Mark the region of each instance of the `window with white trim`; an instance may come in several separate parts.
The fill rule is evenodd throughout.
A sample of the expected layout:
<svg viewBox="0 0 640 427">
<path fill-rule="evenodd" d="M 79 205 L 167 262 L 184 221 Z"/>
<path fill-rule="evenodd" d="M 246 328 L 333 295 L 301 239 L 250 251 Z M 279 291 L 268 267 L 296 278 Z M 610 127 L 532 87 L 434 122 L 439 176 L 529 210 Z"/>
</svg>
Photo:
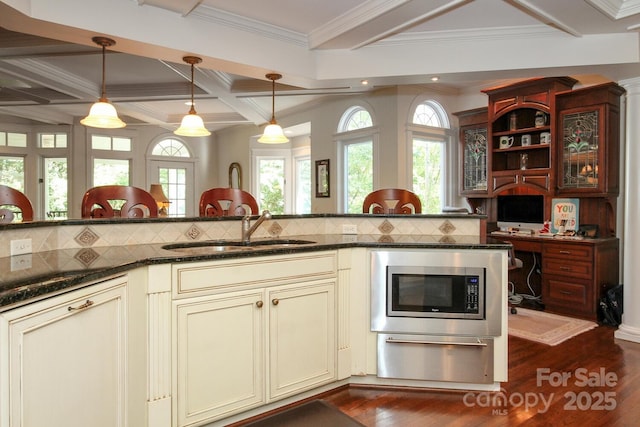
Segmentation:
<svg viewBox="0 0 640 427">
<path fill-rule="evenodd" d="M 422 204 L 422 213 L 433 214 L 442 212 L 443 207 L 447 205 L 451 198 L 448 191 L 452 189 L 452 168 L 453 164 L 452 159 L 455 155 L 455 151 L 451 149 L 452 142 L 449 131 L 450 125 L 446 112 L 440 104 L 432 100 L 427 100 L 418 105 L 413 113 L 412 123 L 409 127 L 409 134 L 412 145 L 411 170 L 412 190 L 420 197 Z"/>
<path fill-rule="evenodd" d="M 337 137 L 339 144 L 341 156 L 340 163 L 341 188 L 339 190 L 339 210 L 346 213 L 362 213 L 362 207 L 365 197 L 374 189 L 374 143 L 376 130 L 373 126 L 373 118 L 368 110 L 360 106 L 355 106 L 346 110 L 341 119 L 338 128 L 339 133 Z"/>
</svg>

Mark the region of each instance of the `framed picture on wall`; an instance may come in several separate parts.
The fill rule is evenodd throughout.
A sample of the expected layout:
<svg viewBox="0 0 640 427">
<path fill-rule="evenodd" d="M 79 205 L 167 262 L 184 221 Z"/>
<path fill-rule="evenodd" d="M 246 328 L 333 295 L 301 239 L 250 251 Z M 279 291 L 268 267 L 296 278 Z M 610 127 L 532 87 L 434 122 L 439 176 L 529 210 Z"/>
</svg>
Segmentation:
<svg viewBox="0 0 640 427">
<path fill-rule="evenodd" d="M 324 160 L 319 160 L 315 162 L 316 170 L 316 197 L 330 197 L 330 181 L 329 158 Z"/>
</svg>

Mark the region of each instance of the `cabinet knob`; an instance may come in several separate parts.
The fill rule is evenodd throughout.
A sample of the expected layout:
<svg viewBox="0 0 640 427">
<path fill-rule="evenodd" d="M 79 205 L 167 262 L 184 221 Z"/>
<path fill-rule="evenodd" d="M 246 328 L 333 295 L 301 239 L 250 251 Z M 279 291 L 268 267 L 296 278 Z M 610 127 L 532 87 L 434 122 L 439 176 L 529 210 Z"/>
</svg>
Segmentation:
<svg viewBox="0 0 640 427">
<path fill-rule="evenodd" d="M 279 303 L 279 299 L 275 298 L 272 300 L 272 304 L 274 305 L 278 305 Z"/>
<path fill-rule="evenodd" d="M 95 303 L 94 302 L 90 300 L 87 300 L 86 302 L 77 307 L 73 307 L 69 306 L 68 309 L 68 311 L 75 311 L 82 310 L 91 306 Z"/>
<path fill-rule="evenodd" d="M 263 306 L 263 301 L 260 300 L 256 302 L 256 306 L 259 308 L 262 308 Z"/>
</svg>

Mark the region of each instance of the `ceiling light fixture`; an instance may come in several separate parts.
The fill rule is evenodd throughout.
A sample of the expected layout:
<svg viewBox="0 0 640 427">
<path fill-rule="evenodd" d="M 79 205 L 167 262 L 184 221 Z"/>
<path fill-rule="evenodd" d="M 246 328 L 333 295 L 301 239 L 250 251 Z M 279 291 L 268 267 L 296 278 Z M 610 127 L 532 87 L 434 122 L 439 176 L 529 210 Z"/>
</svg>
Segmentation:
<svg viewBox="0 0 640 427">
<path fill-rule="evenodd" d="M 102 47 L 102 77 L 101 96 L 98 101 L 92 105 L 88 116 L 81 120 L 80 123 L 86 126 L 100 128 L 121 128 L 127 126 L 118 116 L 114 106 L 110 104 L 106 96 L 105 69 L 105 65 L 106 47 L 115 45 L 115 41 L 105 37 L 97 36 L 92 38 L 93 42 Z"/>
<path fill-rule="evenodd" d="M 266 74 L 266 78 L 272 80 L 272 117 L 269 123 L 266 127 L 262 136 L 258 140 L 258 142 L 268 144 L 277 144 L 289 142 L 289 139 L 285 136 L 282 128 L 277 123 L 275 119 L 275 81 L 283 77 L 281 74 L 272 73 Z"/>
<path fill-rule="evenodd" d="M 199 116 L 198 116 L 195 109 L 194 94 L 194 65 L 200 63 L 203 59 L 193 56 L 185 56 L 182 60 L 191 66 L 191 98 L 190 109 L 187 115 L 183 117 L 180 127 L 173 132 L 177 135 L 191 137 L 208 136 L 212 134 L 204 127 L 203 119 Z"/>
</svg>

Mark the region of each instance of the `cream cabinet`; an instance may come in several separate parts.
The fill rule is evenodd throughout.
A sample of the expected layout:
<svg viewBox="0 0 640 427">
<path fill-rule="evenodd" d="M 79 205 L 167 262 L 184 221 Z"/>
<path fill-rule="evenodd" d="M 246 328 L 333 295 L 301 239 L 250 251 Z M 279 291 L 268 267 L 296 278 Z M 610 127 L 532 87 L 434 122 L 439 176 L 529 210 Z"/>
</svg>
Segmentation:
<svg viewBox="0 0 640 427">
<path fill-rule="evenodd" d="M 333 381 L 336 377 L 337 344 L 336 339 L 336 303 L 337 257 L 335 251 L 183 264 L 174 265 L 173 388 L 174 426 L 203 425 Z"/>
<path fill-rule="evenodd" d="M 0 422 L 1 427 L 77 426 L 108 427 L 128 425 L 127 419 L 126 292 L 127 278 L 124 276 L 8 311 L 0 315 L 0 336 L 2 344 L 0 351 L 0 376 L 2 380 Z"/>
<path fill-rule="evenodd" d="M 219 418 L 258 406 L 265 402 L 264 383 L 264 328 L 263 291 L 195 298 L 180 301 L 176 306 L 176 325 L 175 358 L 177 365 L 175 379 L 177 388 L 174 396 L 178 426 L 185 426 Z"/>
<path fill-rule="evenodd" d="M 336 376 L 335 362 L 337 355 L 335 328 L 336 320 L 335 297 L 335 280 L 284 286 L 266 290 L 268 305 L 268 345 L 267 350 L 269 389 L 268 399 L 273 400 L 294 394 L 334 380 Z"/>
</svg>

